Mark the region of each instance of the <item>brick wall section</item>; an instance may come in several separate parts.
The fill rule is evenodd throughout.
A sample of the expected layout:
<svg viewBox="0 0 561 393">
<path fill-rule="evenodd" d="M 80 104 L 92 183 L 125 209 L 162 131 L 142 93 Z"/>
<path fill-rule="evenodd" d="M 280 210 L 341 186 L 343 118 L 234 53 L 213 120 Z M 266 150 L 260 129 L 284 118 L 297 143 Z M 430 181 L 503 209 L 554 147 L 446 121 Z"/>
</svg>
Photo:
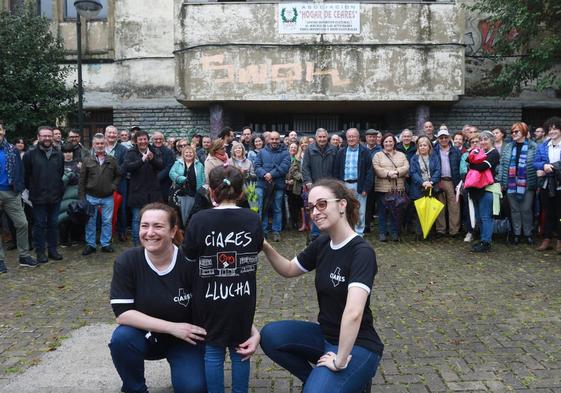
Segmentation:
<svg viewBox="0 0 561 393">
<path fill-rule="evenodd" d="M 209 114 L 208 109 L 188 109 L 183 107 L 143 108 L 141 107 L 136 108 L 115 108 L 113 114 L 113 123 L 119 129 L 129 129 L 136 125 L 148 131 L 160 131 L 169 136 L 183 136 L 192 135 L 195 133 L 207 134 L 209 130 Z"/>
<path fill-rule="evenodd" d="M 475 125 L 481 130 L 499 127 L 509 131 L 513 123 L 522 120 L 522 108 L 519 104 L 515 104 L 499 100 L 492 102 L 479 101 L 475 100 L 474 102 L 467 101 L 456 104 L 450 107 L 431 107 L 431 113 L 430 117 L 434 124 L 436 129 L 443 123 L 447 125 L 449 129 L 454 132 L 462 129 L 465 124 Z"/>
</svg>

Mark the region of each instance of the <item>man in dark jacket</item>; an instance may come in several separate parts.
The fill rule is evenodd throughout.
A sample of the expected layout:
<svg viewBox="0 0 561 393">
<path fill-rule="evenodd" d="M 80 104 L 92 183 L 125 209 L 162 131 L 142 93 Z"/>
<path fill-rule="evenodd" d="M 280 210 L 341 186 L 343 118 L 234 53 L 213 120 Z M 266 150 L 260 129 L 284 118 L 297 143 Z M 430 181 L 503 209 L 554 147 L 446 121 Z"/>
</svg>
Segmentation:
<svg viewBox="0 0 561 393">
<path fill-rule="evenodd" d="M 159 154 L 153 147 L 149 145 L 149 136 L 146 131 L 138 130 L 133 137 L 134 147 L 127 151 L 125 158 L 124 171 L 130 173 L 128 203 L 132 211 L 132 235 L 134 246 L 139 246 L 140 211 L 147 203 L 162 201 L 162 197 L 158 175 L 159 171 L 164 168 L 162 157 Z"/>
<path fill-rule="evenodd" d="M 438 187 L 441 192 L 436 196 L 440 201 L 445 204 L 445 208 L 441 212 L 436 221 L 436 228 L 437 236 L 444 236 L 446 233 L 446 227 L 448 226 L 449 233 L 452 237 L 457 236 L 460 229 L 460 205 L 455 196 L 455 188 L 460 181 L 459 167 L 460 163 L 461 155 L 460 151 L 453 146 L 450 140 L 450 134 L 446 128 L 441 127 L 437 135 L 437 142 L 434 147 L 435 153 L 439 159 L 441 168 L 441 180 Z M 445 218 L 448 217 L 448 222 Z"/>
<path fill-rule="evenodd" d="M 19 253 L 19 260 L 20 266 L 31 267 L 36 267 L 37 263 L 29 254 L 28 225 L 22 204 L 21 197 L 21 193 L 24 188 L 24 173 L 19 151 L 5 139 L 5 129 L 0 121 L 0 207 L 12 221 L 16 230 L 17 238 L 17 245 Z M 5 261 L 5 256 L 2 241 L 0 241 L 0 274 L 7 272 Z"/>
<path fill-rule="evenodd" d="M 261 208 L 263 230 L 266 236 L 268 231 L 269 211 L 266 201 L 270 199 L 273 209 L 273 220 L 272 225 L 273 241 L 280 241 L 280 234 L 282 227 L 282 204 L 284 196 L 285 182 L 285 178 L 291 165 L 290 156 L 287 150 L 281 146 L 280 139 L 280 134 L 277 132 L 271 132 L 269 139 L 269 143 L 258 155 L 255 162 L 255 170 L 257 177 L 257 185 L 256 190 Z"/>
<path fill-rule="evenodd" d="M 371 224 L 375 210 L 375 206 L 376 194 L 374 188 L 375 177 L 373 174 L 373 180 L 371 189 L 368 191 L 366 204 L 365 215 L 365 226 L 364 233 L 369 233 L 371 230 Z M 380 135 L 380 131 L 373 129 L 368 129 L 365 133 L 366 147 L 370 153 L 370 157 L 371 163 L 373 158 L 376 153 L 382 151 L 381 147 L 378 143 L 378 136 Z"/>
<path fill-rule="evenodd" d="M 87 149 L 81 144 L 80 138 L 80 134 L 74 130 L 70 130 L 68 134 L 68 142 L 73 145 L 73 159 L 81 162 L 89 153 Z"/>
<path fill-rule="evenodd" d="M 315 135 L 315 142 L 309 145 L 304 154 L 302 161 L 302 172 L 305 190 L 309 191 L 313 183 L 323 178 L 333 177 L 333 168 L 337 152 L 337 148 L 329 143 L 328 131 L 322 128 L 317 128 Z M 312 223 L 309 239 L 312 241 L 319 236 L 320 232 L 316 225 Z"/>
<path fill-rule="evenodd" d="M 33 240 L 37 256 L 37 263 L 47 263 L 48 259 L 59 260 L 63 258 L 57 251 L 58 229 L 58 220 L 60 205 L 64 191 L 62 179 L 64 171 L 64 159 L 62 153 L 52 146 L 53 131 L 51 127 L 42 126 L 38 127 L 38 139 L 37 148 L 29 151 L 24 155 L 23 159 L 25 178 L 25 185 L 29 192 L 29 199 L 33 205 Z M 45 253 L 45 235 L 48 249 L 48 257 Z"/>
<path fill-rule="evenodd" d="M 341 180 L 346 184 L 347 188 L 353 190 L 360 204 L 359 215 L 359 221 L 355 226 L 355 230 L 358 235 L 363 236 L 365 225 L 365 215 L 367 194 L 371 190 L 373 181 L 373 166 L 368 149 L 360 144 L 360 135 L 358 129 L 351 128 L 346 131 L 347 146 L 340 149 L 337 154 L 334 166 L 334 177 Z"/>
<path fill-rule="evenodd" d="M 120 180 L 120 172 L 117 161 L 115 158 L 105 152 L 105 138 L 103 134 L 99 133 L 94 135 L 92 142 L 93 147 L 92 154 L 83 159 L 80 175 L 79 190 L 79 199 L 85 199 L 96 208 L 101 208 L 101 233 L 100 240 L 102 252 L 114 252 L 111 243 L 114 202 L 113 192 L 117 190 Z M 88 220 L 85 231 L 86 245 L 82 255 L 86 256 L 96 252 L 96 240 L 97 214 L 93 214 Z"/>
<path fill-rule="evenodd" d="M 175 154 L 172 150 L 165 146 L 165 138 L 162 132 L 153 132 L 152 139 L 154 148 L 162 158 L 164 167 L 160 170 L 158 174 L 158 178 L 161 190 L 163 200 L 166 201 L 168 200 L 169 193 L 172 182 L 169 176 L 169 173 L 176 160 Z"/>
</svg>

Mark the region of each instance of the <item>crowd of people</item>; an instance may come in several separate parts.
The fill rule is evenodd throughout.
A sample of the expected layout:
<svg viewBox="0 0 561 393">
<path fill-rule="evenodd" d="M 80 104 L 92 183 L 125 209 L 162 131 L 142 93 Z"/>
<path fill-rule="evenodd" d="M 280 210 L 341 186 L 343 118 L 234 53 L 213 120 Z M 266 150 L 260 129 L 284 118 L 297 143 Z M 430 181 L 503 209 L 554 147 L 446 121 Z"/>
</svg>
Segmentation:
<svg viewBox="0 0 561 393">
<path fill-rule="evenodd" d="M 507 133 L 499 128 L 481 131 L 470 125 L 453 134 L 442 124 L 436 132 L 432 123 L 427 121 L 420 137 L 405 129 L 398 135 L 367 129 L 362 142 L 359 130 L 351 127 L 341 136 L 320 128 L 313 137 L 299 137 L 295 130 L 284 136 L 275 131 L 254 135 L 250 127 L 243 128 L 238 139 L 231 128 L 225 127 L 216 139 L 195 134 L 191 139 L 166 137 L 160 132 L 149 133 L 139 127 L 119 132 L 113 125 L 93 136 L 90 150 L 82 146 L 79 134 L 71 130 L 64 142 L 60 130 L 46 126 L 38 127 L 37 140 L 28 149 L 21 138 L 10 144 L 0 122 L 0 203 L 18 252 L 20 266 L 31 267 L 63 258 L 59 248 L 83 241 L 83 256 L 98 252 L 98 229 L 100 252 L 113 253 L 113 233 L 124 243 L 130 234 L 134 245 L 116 258 L 109 298 L 118 323 L 108 346 L 124 392 L 145 392 L 144 360 L 167 358 L 170 365 L 173 388 L 178 392 L 224 392 L 224 357 L 228 350 L 232 365 L 232 392 L 249 391 L 250 358 L 260 343 L 266 355 L 302 381 L 304 392 L 366 392 L 379 364 L 384 346 L 374 327 L 369 297 L 378 268 L 371 242 L 364 240 L 377 216 L 379 242 L 400 241 L 407 230 L 422 241 L 422 225 L 412 202 L 427 196 L 437 198 L 445 207 L 436 220 L 432 237 L 463 237 L 474 252 L 490 252 L 492 239 L 506 219 L 511 244 L 533 243 L 538 230 L 542 238 L 538 250 L 556 249 L 561 255 L 561 118 L 549 118 L 533 138 L 526 123 L 516 122 Z M 258 255 L 261 251 L 277 273 L 289 279 L 316 269 L 315 284 L 319 307 L 318 323 L 303 321 L 275 321 L 259 330 L 253 323 L 256 307 Z M 278 242 L 286 227 L 307 233 L 308 246 L 291 260 L 280 255 L 269 241 Z M 0 272 L 6 273 L 4 249 L 0 246 Z M 30 243 L 34 247 L 37 259 L 30 256 Z"/>
<path fill-rule="evenodd" d="M 215 167 L 229 163 L 243 173 L 245 187 L 255 184 L 254 201 L 242 200 L 241 206 L 256 205 L 259 211 L 264 237 L 279 242 L 283 230 L 290 228 L 309 233 L 309 242 L 321 234 L 305 209 L 311 184 L 321 179 L 333 178 L 343 181 L 359 201 L 359 217 L 355 230 L 361 236 L 373 230 L 372 221 L 377 217 L 379 242 L 400 241 L 408 231 L 417 240 L 424 238 L 413 201 L 428 195 L 434 196 L 444 204 L 430 237 L 462 236 L 475 252 L 489 252 L 494 233 L 507 232 L 512 244 L 534 243 L 539 232 L 542 238 L 537 249 L 542 251 L 554 248 L 561 253 L 559 222 L 560 210 L 559 152 L 561 119 L 550 118 L 532 134 L 524 122 L 515 123 L 508 132 L 500 128 L 480 131 L 470 124 L 452 134 L 444 124 L 436 131 L 431 121 L 426 122 L 419 137 L 406 128 L 398 135 L 367 129 L 361 142 L 360 131 L 353 127 L 340 135 L 320 128 L 313 137 L 301 136 L 294 130 L 284 137 L 274 131 L 256 135 L 250 127 L 244 127 L 238 136 L 228 126 L 215 138 L 195 134 L 191 139 L 167 137 L 161 132 L 150 133 L 137 127 L 119 131 L 112 125 L 92 137 L 91 150 L 82 146 L 79 133 L 70 130 L 65 141 L 58 128 L 40 127 L 35 142 L 28 147 L 23 139 L 15 138 L 13 146 L 7 141 L 4 128 L 0 125 L 0 163 L 3 174 L 0 183 L 4 224 L 12 235 L 7 248 L 18 248 L 21 266 L 31 267 L 63 258 L 58 247 L 85 242 L 84 256 L 97 252 L 97 229 L 100 228 L 99 242 L 101 252 L 113 252 L 113 232 L 120 241 L 126 241 L 130 233 L 134 245 L 139 246 L 140 210 L 151 202 L 166 202 L 179 211 L 181 229 L 185 229 L 193 213 L 211 206 L 208 189 L 209 173 Z M 100 211 L 81 224 L 73 221 L 67 211 L 72 202 L 86 200 L 92 210 Z M 6 272 L 2 247 L 0 251 L 0 272 Z M 36 260 L 29 253 L 31 243 L 36 253 Z"/>
</svg>

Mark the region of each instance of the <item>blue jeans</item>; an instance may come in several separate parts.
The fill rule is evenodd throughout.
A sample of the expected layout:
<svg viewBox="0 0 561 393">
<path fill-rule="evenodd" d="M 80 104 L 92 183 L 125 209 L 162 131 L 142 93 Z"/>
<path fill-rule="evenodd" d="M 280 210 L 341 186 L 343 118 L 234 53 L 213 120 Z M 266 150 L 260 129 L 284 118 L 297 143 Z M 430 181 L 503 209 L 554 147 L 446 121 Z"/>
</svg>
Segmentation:
<svg viewBox="0 0 561 393">
<path fill-rule="evenodd" d="M 55 251 L 56 249 L 58 237 L 58 219 L 60 207 L 60 203 L 55 203 L 51 204 L 34 204 L 32 209 L 33 215 L 33 243 L 37 253 L 45 253 L 45 242 L 47 242 L 49 251 Z"/>
<path fill-rule="evenodd" d="M 357 345 L 351 350 L 352 358 L 345 370 L 334 372 L 326 367 L 312 367 L 324 353 L 331 351 L 337 353 L 338 348 L 324 339 L 319 324 L 302 321 L 277 321 L 266 325 L 261 332 L 261 346 L 267 356 L 305 383 L 303 392 L 308 393 L 316 392 L 345 393 L 354 393 L 359 392 L 366 387 L 374 376 L 382 356 Z"/>
<path fill-rule="evenodd" d="M 145 383 L 144 372 L 144 360 L 156 360 L 166 358 L 170 365 L 172 385 L 175 392 L 187 393 L 206 392 L 206 387 L 204 375 L 204 364 L 203 345 L 194 346 L 178 339 L 162 339 L 157 343 L 151 343 L 145 337 L 146 331 L 120 324 L 113 333 L 109 346 L 114 365 L 123 382 L 122 391 L 126 393 L 143 393 L 148 391 Z"/>
<path fill-rule="evenodd" d="M 132 216 L 132 220 L 131 227 L 133 244 L 137 247 L 140 243 L 139 239 L 140 219 L 140 214 L 141 208 L 131 208 Z"/>
<path fill-rule="evenodd" d="M 474 204 L 477 221 L 480 227 L 480 237 L 482 242 L 491 243 L 492 239 L 493 231 L 493 193 L 486 191 L 480 198 L 479 200 L 474 200 Z"/>
<path fill-rule="evenodd" d="M 204 356 L 205 364 L 206 379 L 209 393 L 224 393 L 225 389 L 224 384 L 224 370 L 225 348 L 208 344 L 206 344 L 205 352 Z M 232 366 L 232 393 L 247 393 L 249 388 L 250 364 L 250 360 L 242 361 L 242 357 L 235 350 L 235 346 L 228 347 Z"/>
<path fill-rule="evenodd" d="M 273 212 L 272 233 L 280 233 L 282 229 L 282 206 L 284 194 L 284 189 L 275 189 L 274 194 L 274 199 L 271 205 Z M 262 226 L 264 234 L 268 234 L 269 211 L 263 211 L 264 193 L 264 189 L 257 186 L 256 192 L 260 206 L 261 218 L 262 222 Z"/>
<path fill-rule="evenodd" d="M 379 192 L 377 200 L 378 217 L 379 223 L 379 236 L 385 236 L 387 232 L 387 223 L 388 217 L 391 221 L 391 227 L 390 232 L 392 236 L 398 236 L 398 231 L 396 219 L 385 207 L 384 202 L 384 198 L 386 193 Z"/>
<path fill-rule="evenodd" d="M 86 200 L 96 208 L 96 212 L 89 219 L 86 225 L 85 234 L 87 245 L 95 248 L 96 246 L 97 210 L 98 207 L 101 207 L 101 231 L 100 242 L 102 247 L 110 245 L 112 234 L 112 223 L 114 202 L 113 195 L 104 198 L 100 198 L 89 195 L 86 194 Z"/>
</svg>

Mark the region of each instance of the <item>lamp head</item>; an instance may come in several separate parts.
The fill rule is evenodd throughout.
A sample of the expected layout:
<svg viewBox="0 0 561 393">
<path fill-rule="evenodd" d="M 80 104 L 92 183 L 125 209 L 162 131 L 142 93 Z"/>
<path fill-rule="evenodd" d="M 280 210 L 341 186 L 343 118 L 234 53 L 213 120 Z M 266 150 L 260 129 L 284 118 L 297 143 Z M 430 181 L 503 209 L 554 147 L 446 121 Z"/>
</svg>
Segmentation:
<svg viewBox="0 0 561 393">
<path fill-rule="evenodd" d="M 103 7 L 101 3 L 96 0 L 75 0 L 74 5 L 79 15 L 87 19 L 95 18 L 99 13 Z"/>
</svg>

